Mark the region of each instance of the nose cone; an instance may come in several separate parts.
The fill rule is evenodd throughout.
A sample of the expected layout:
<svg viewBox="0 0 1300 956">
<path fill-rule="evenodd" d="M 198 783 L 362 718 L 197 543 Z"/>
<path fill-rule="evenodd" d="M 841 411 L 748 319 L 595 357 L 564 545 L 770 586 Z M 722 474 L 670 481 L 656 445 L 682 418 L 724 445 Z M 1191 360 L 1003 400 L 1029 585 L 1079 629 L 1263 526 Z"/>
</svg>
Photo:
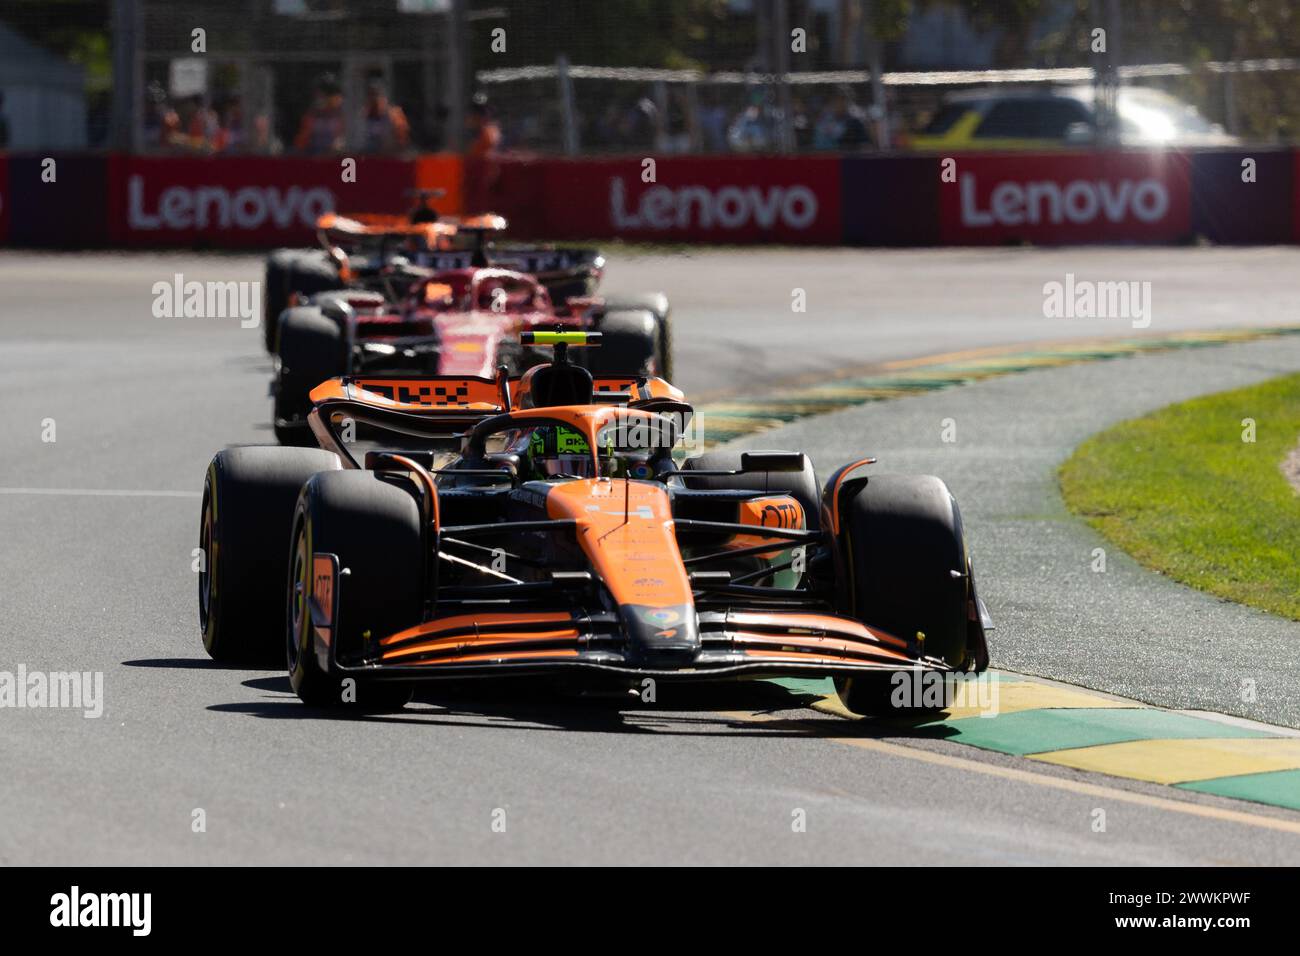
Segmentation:
<svg viewBox="0 0 1300 956">
<path fill-rule="evenodd" d="M 669 496 L 662 486 L 652 482 L 621 479 L 587 479 L 559 483 L 550 489 L 546 501 L 549 516 L 576 520 L 578 540 L 598 576 L 619 607 L 620 622 L 628 641 L 629 664 L 652 669 L 670 669 L 691 665 L 701 646 L 691 584 L 676 541 Z"/>
<path fill-rule="evenodd" d="M 620 610 L 624 631 L 629 641 L 629 657 L 636 666 L 648 668 L 672 668 L 690 665 L 701 647 L 697 619 L 693 605 L 654 607 L 639 605 L 624 605 Z"/>
<path fill-rule="evenodd" d="M 676 540 L 669 497 L 661 484 L 645 481 L 583 479 L 558 483 L 549 490 L 546 502 L 549 517 L 575 519 L 579 542 L 600 579 L 620 606 L 670 609 L 692 604 L 692 589 Z"/>
</svg>

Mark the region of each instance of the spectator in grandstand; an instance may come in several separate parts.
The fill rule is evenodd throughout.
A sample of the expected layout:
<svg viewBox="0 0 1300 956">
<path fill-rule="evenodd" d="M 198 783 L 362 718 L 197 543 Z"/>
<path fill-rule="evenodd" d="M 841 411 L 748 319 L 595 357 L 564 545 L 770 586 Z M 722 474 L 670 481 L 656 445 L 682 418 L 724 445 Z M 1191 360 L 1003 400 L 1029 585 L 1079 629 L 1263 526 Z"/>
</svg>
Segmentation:
<svg viewBox="0 0 1300 956">
<path fill-rule="evenodd" d="M 264 113 L 259 113 L 253 119 L 251 126 L 251 137 L 247 151 L 263 154 L 277 155 L 283 152 L 283 142 L 274 132 L 269 116 Z"/>
<path fill-rule="evenodd" d="M 669 152 L 683 154 L 697 151 L 700 135 L 694 112 L 685 89 L 675 88 L 670 91 L 668 103 L 668 113 L 664 131 L 665 147 Z"/>
<path fill-rule="evenodd" d="M 658 110 L 653 101 L 642 96 L 623 113 L 619 128 L 619 140 L 622 148 L 640 151 L 655 150 L 657 146 L 659 123 Z"/>
<path fill-rule="evenodd" d="M 718 153 L 727 151 L 727 112 L 720 99 L 716 90 L 707 87 L 702 93 L 699 114 L 699 124 L 704 150 L 709 153 Z"/>
<path fill-rule="evenodd" d="M 619 126 L 620 110 L 617 102 L 609 101 L 604 106 L 603 110 L 591 123 L 583 142 L 598 151 L 616 151 L 621 144 L 619 137 Z"/>
<path fill-rule="evenodd" d="M 269 119 L 263 112 L 253 116 L 251 122 L 246 115 L 241 95 L 233 93 L 225 98 L 219 111 L 221 119 L 215 142 L 215 151 L 229 153 L 256 153 L 261 154 L 276 153 L 280 151 L 279 143 L 271 139 Z"/>
<path fill-rule="evenodd" d="M 179 114 L 172 105 L 162 85 L 155 80 L 147 86 L 146 93 L 147 104 L 144 123 L 145 141 L 161 147 L 172 149 L 183 149 L 188 146 Z"/>
<path fill-rule="evenodd" d="M 394 153 L 404 149 L 410 144 L 410 125 L 403 110 L 389 101 L 385 87 L 379 79 L 370 79 L 367 90 L 367 101 L 363 119 L 363 151 L 370 153 Z"/>
<path fill-rule="evenodd" d="M 346 126 L 342 90 L 333 74 L 324 74 L 317 81 L 312 105 L 304 114 L 293 144 L 296 150 L 313 155 L 343 152 L 346 148 Z"/>
<path fill-rule="evenodd" d="M 246 152 L 247 139 L 241 98 L 239 94 L 232 94 L 226 98 L 219 111 L 221 118 L 220 127 L 217 134 L 215 148 L 216 152 Z"/>
<path fill-rule="evenodd" d="M 727 140 L 732 151 L 741 152 L 760 152 L 769 151 L 773 145 L 772 126 L 771 121 L 763 105 L 763 93 L 755 89 L 751 94 L 750 103 L 736 118 L 728 129 Z"/>
<path fill-rule="evenodd" d="M 473 99 L 467 115 L 467 158 L 473 160 L 484 159 L 496 153 L 500 146 L 502 136 L 500 128 L 490 111 L 486 98 L 483 94 L 477 94 Z"/>
<path fill-rule="evenodd" d="M 803 99 L 797 96 L 792 98 L 791 107 L 791 127 L 796 150 L 801 152 L 808 150 L 811 146 L 813 135 L 813 125 L 810 117 L 812 111 L 808 109 Z"/>
<path fill-rule="evenodd" d="M 191 149 L 200 152 L 212 152 L 217 148 L 221 126 L 217 112 L 208 105 L 203 96 L 195 95 L 188 100 L 186 112 L 187 120 L 186 127 L 188 144 Z"/>
<path fill-rule="evenodd" d="M 818 119 L 813 131 L 812 145 L 815 150 L 855 150 L 871 144 L 866 115 L 852 100 L 851 92 L 841 86 L 831 97 Z"/>
</svg>

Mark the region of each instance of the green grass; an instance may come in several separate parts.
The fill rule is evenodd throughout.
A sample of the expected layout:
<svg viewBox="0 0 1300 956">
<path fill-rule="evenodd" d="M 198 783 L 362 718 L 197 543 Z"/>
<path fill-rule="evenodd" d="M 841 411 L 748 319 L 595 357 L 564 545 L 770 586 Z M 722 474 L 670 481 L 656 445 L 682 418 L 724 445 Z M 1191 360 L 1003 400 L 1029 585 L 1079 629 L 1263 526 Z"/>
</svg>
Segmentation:
<svg viewBox="0 0 1300 956">
<path fill-rule="evenodd" d="M 1139 562 L 1184 583 L 1218 596 L 1300 620 L 1300 498 L 1279 469 L 1282 461 L 1300 440 L 1300 374 L 1175 405 L 1111 428 L 1084 442 L 1060 469 L 1059 477 L 1066 504 Z M 1256 441 L 1243 441 L 1243 418 L 1255 420 Z"/>
</svg>

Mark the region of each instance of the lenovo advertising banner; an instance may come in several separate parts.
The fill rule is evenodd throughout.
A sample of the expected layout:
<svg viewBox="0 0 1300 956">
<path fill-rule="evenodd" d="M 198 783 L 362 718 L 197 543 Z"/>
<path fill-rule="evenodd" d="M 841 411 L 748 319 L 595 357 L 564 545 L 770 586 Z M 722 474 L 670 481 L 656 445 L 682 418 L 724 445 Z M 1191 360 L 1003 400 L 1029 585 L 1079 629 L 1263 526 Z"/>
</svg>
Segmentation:
<svg viewBox="0 0 1300 956">
<path fill-rule="evenodd" d="M 342 158 L 318 159 L 279 157 L 232 157 L 214 158 L 114 156 L 111 161 L 109 211 L 113 242 L 127 246 L 158 246 L 265 247 L 308 244 L 313 240 L 315 220 L 326 211 L 400 213 L 411 205 L 410 189 L 416 184 L 416 164 L 408 160 L 373 157 L 356 157 L 354 181 Z"/>
<path fill-rule="evenodd" d="M 738 157 L 659 157 L 652 161 L 638 157 L 587 161 L 543 160 L 541 200 L 550 234 L 557 238 L 616 237 L 640 240 L 728 243 L 766 242 L 836 244 L 841 241 L 840 161 L 836 158 Z"/>
<path fill-rule="evenodd" d="M 1183 240 L 1191 234 L 1190 164 L 1186 155 L 1173 152 L 1171 151 L 959 155 L 940 161 L 940 239 L 943 244 L 996 244 L 1022 241 L 1043 244 L 1110 242 L 1160 243 Z"/>
</svg>

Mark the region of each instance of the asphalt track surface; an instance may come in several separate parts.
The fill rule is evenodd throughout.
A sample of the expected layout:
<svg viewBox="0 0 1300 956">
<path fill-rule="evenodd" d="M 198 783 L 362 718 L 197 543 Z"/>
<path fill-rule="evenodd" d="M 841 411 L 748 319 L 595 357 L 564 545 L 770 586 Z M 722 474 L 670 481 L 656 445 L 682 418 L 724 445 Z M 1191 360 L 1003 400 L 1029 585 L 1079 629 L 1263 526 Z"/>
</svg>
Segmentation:
<svg viewBox="0 0 1300 956">
<path fill-rule="evenodd" d="M 150 286 L 181 271 L 187 279 L 257 279 L 253 257 L 0 255 L 0 625 L 0 669 L 104 671 L 106 707 L 98 720 L 64 710 L 0 710 L 0 863 L 845 863 L 1262 864 L 1300 862 L 1300 814 L 1052 767 L 858 725 L 806 708 L 796 697 L 758 685 L 717 697 L 672 692 L 655 704 L 504 695 L 420 700 L 396 717 L 339 720 L 301 706 L 278 671 L 228 670 L 206 661 L 197 633 L 193 560 L 203 468 L 222 445 L 269 441 L 268 364 L 257 332 L 230 320 L 154 319 Z M 1217 601 L 1142 570 L 1113 550 L 1104 576 L 1088 568 L 1097 538 L 1060 506 L 1052 471 L 1078 441 L 1104 426 L 1182 398 L 1257 381 L 1300 368 L 1300 341 L 1281 339 L 1033 372 L 805 420 L 743 443 L 808 449 L 822 471 L 863 451 L 880 456 L 882 470 L 937 472 L 962 500 L 982 590 L 998 623 L 993 663 L 1171 707 L 1200 708 L 1299 727 L 1300 626 Z M 1122 320 L 1044 320 L 1041 285 L 1065 277 L 1153 281 L 1152 332 L 1300 323 L 1289 282 L 1300 262 L 1297 250 L 1181 250 L 757 251 L 611 256 L 610 290 L 665 289 L 676 303 L 679 382 L 691 393 L 755 392 L 771 381 L 963 348 L 1135 332 Z M 1258 680 L 1257 701 L 1241 702 L 1240 677 Z M 808 292 L 807 314 L 790 314 L 792 289 Z M 942 419 L 955 419 L 958 441 L 941 442 Z M 1107 809 L 1106 833 L 1090 828 L 1096 808 Z M 206 833 L 190 830 L 196 808 L 206 811 Z M 41 442 L 44 419 L 54 419 L 57 441 Z M 791 832 L 794 811 L 806 813 L 806 832 Z M 495 811 L 505 810 L 505 833 L 492 830 Z"/>
</svg>

